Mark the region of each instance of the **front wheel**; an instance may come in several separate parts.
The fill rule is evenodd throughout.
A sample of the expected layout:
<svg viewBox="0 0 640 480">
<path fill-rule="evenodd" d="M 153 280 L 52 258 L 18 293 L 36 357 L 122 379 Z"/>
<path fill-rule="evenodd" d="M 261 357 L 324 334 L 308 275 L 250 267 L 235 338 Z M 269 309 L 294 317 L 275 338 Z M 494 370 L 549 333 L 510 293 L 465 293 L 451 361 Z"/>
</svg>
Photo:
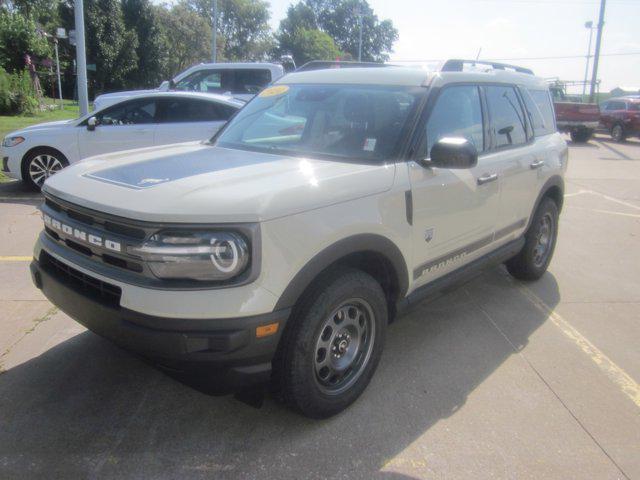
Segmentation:
<svg viewBox="0 0 640 480">
<path fill-rule="evenodd" d="M 617 124 L 612 127 L 611 132 L 611 136 L 614 141 L 619 142 L 624 142 L 626 139 L 626 134 L 622 125 L 618 124 Z"/>
<path fill-rule="evenodd" d="M 357 269 L 340 267 L 323 274 L 303 299 L 296 311 L 284 336 L 274 366 L 274 380 L 284 403 L 310 418 L 326 418 L 342 411 L 357 399 L 367 386 L 375 371 L 382 352 L 387 321 L 387 308 L 385 295 L 380 285 L 369 275 Z"/>
<path fill-rule="evenodd" d="M 525 234 L 525 245 L 518 255 L 506 262 L 507 269 L 513 277 L 523 280 L 537 280 L 545 273 L 552 258 L 556 243 L 559 212 L 556 203 L 550 198 L 546 197 L 541 202 L 533 217 L 529 228 Z"/>
<path fill-rule="evenodd" d="M 66 158 L 60 153 L 51 149 L 40 149 L 32 152 L 23 160 L 22 171 L 22 177 L 24 182 L 31 188 L 35 190 L 41 190 L 45 180 L 51 176 L 57 173 L 69 164 Z"/>
<path fill-rule="evenodd" d="M 584 128 L 582 129 L 574 130 L 570 132 L 570 136 L 573 143 L 583 143 L 588 142 L 591 137 L 593 132 L 589 129 Z"/>
</svg>

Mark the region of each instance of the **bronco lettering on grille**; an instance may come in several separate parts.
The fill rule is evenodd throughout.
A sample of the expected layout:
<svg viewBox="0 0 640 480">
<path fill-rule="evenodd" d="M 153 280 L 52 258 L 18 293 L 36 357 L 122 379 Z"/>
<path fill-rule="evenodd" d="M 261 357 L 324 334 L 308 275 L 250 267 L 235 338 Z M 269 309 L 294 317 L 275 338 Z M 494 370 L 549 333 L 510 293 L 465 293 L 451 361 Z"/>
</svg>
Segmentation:
<svg viewBox="0 0 640 480">
<path fill-rule="evenodd" d="M 47 214 L 43 214 L 43 218 L 45 225 L 54 230 L 61 232 L 77 241 L 83 242 L 95 246 L 118 252 L 122 252 L 122 246 L 120 242 L 110 239 L 103 238 L 102 236 L 91 234 L 78 228 L 65 224 L 58 220 L 53 218 Z"/>
</svg>

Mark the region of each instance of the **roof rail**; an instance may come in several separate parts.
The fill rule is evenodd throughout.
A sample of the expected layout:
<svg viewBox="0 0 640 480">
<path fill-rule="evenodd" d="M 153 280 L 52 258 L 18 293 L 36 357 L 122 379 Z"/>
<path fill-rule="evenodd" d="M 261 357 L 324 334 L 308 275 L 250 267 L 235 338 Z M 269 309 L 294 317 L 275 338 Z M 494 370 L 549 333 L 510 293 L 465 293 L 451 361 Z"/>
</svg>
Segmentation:
<svg viewBox="0 0 640 480">
<path fill-rule="evenodd" d="M 369 62 L 345 61 L 334 61 L 312 60 L 295 69 L 296 72 L 337 68 L 335 69 L 346 68 L 358 68 L 381 67 L 386 67 L 391 65 L 381 63 Z"/>
<path fill-rule="evenodd" d="M 532 70 L 528 68 L 507 64 L 489 61 L 456 59 L 450 59 L 445 62 L 441 68 L 441 71 L 448 72 L 459 72 L 463 71 L 464 64 L 478 65 L 486 65 L 490 66 L 494 69 L 503 70 L 513 70 L 517 72 L 533 75 L 534 74 Z"/>
</svg>

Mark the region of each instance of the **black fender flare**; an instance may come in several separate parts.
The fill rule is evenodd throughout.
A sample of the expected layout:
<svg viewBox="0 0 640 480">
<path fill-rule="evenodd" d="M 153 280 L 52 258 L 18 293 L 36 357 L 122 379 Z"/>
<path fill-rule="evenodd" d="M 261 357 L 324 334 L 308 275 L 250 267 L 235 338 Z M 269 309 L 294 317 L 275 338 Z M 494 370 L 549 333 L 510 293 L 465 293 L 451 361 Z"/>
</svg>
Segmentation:
<svg viewBox="0 0 640 480">
<path fill-rule="evenodd" d="M 398 298 L 403 298 L 406 294 L 408 287 L 408 269 L 405 259 L 397 245 L 388 238 L 378 234 L 357 234 L 340 240 L 316 254 L 291 280 L 279 298 L 274 311 L 293 307 L 304 292 L 320 273 L 335 263 L 351 254 L 369 252 L 381 255 L 388 260 L 394 271 L 398 286 Z"/>
<path fill-rule="evenodd" d="M 559 213 L 562 209 L 563 203 L 564 189 L 565 187 L 563 178 L 559 175 L 552 175 L 545 183 L 539 193 L 529 217 L 525 231 L 529 229 L 530 224 L 536 211 L 538 208 L 540 203 L 544 197 L 548 195 L 549 191 L 553 188 L 558 188 L 560 195 L 558 199 L 558 207 Z"/>
</svg>

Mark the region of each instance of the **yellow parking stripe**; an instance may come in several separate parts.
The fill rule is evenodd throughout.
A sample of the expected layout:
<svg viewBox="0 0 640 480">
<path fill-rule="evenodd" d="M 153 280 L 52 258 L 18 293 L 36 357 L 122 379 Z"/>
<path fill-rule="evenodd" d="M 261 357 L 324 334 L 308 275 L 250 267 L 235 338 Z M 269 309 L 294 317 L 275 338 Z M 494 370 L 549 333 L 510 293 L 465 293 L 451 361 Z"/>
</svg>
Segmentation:
<svg viewBox="0 0 640 480">
<path fill-rule="evenodd" d="M 626 395 L 640 408 L 640 385 L 629 375 L 593 344 L 560 315 L 552 310 L 529 288 L 519 283 L 517 288 L 535 307 L 545 315 L 559 328 L 561 332 L 580 348 L 622 391 Z"/>
<path fill-rule="evenodd" d="M 26 262 L 31 261 L 33 257 L 31 256 L 0 256 L 0 262 Z"/>
</svg>

